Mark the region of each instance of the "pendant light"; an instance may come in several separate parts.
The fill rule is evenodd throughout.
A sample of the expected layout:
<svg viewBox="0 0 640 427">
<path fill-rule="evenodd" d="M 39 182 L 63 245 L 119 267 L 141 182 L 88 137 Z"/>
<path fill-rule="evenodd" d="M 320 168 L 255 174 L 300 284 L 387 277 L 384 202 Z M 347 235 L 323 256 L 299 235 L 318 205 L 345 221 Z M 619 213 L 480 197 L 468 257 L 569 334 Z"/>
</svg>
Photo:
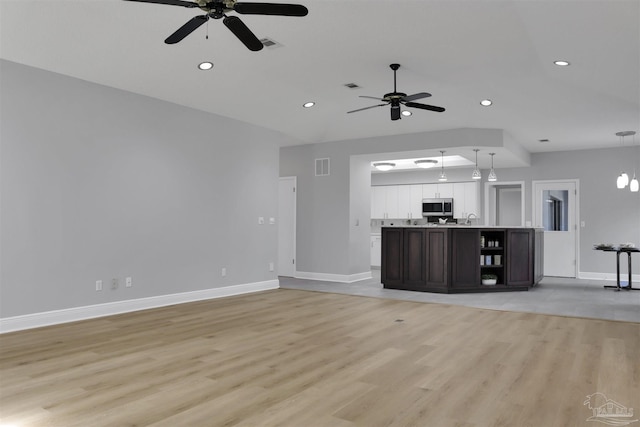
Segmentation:
<svg viewBox="0 0 640 427">
<path fill-rule="evenodd" d="M 497 153 L 489 153 L 489 154 L 491 157 L 491 169 L 488 177 L 488 181 L 493 182 L 497 181 L 497 177 L 494 168 L 494 155 Z"/>
<path fill-rule="evenodd" d="M 443 181 L 447 181 L 447 177 L 444 170 L 444 153 L 446 152 L 441 150 L 441 172 L 439 176 L 438 181 L 445 182 Z"/>
<path fill-rule="evenodd" d="M 640 189 L 640 184 L 637 178 L 636 179 L 637 159 L 634 165 L 634 172 L 632 180 L 631 180 L 629 185 L 631 193 L 632 192 L 638 192 Z M 633 142 L 632 146 L 635 147 L 635 132 L 633 132 Z"/>
<path fill-rule="evenodd" d="M 616 185 L 618 189 L 623 189 L 630 184 L 629 177 L 627 173 L 623 170 L 616 180 Z M 620 137 L 621 142 L 621 146 L 624 147 L 624 136 L 630 136 L 635 135 L 636 131 L 622 131 L 616 133 L 616 136 Z M 634 174 L 634 180 L 635 178 L 635 172 Z M 633 187 L 636 187 L 635 183 Z M 636 190 L 630 190 L 635 192 Z"/>
<path fill-rule="evenodd" d="M 479 168 L 478 167 L 478 163 L 477 158 L 479 149 L 475 149 L 473 150 L 475 153 L 475 168 L 473 171 L 472 175 L 472 179 L 477 180 L 481 179 L 481 172 Z"/>
</svg>

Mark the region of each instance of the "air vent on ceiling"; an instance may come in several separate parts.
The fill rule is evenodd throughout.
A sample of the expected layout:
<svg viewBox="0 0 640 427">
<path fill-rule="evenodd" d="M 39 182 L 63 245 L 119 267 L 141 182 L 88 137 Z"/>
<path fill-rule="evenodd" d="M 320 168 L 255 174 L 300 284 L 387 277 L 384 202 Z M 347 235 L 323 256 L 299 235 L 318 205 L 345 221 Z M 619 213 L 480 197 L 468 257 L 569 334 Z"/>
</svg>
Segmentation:
<svg viewBox="0 0 640 427">
<path fill-rule="evenodd" d="M 344 84 L 344 86 L 351 89 L 355 89 L 360 87 L 360 86 L 354 83 L 346 83 L 348 84 Z"/>
<path fill-rule="evenodd" d="M 272 39 L 268 38 L 264 38 L 260 39 L 260 41 L 265 47 L 273 49 L 280 47 L 284 46 L 283 45 Z"/>
<path fill-rule="evenodd" d="M 329 158 L 318 158 L 320 159 L 315 159 L 315 176 L 328 176 L 330 173 L 330 163 Z"/>
</svg>

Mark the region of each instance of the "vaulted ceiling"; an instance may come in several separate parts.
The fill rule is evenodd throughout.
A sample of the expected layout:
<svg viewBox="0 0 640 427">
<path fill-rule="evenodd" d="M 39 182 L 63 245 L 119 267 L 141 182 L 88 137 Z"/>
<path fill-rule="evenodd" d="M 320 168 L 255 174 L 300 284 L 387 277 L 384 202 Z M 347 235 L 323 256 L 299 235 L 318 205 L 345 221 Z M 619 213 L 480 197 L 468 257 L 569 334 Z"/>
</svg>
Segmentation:
<svg viewBox="0 0 640 427">
<path fill-rule="evenodd" d="M 260 38 L 269 38 L 278 44 L 255 53 L 249 50 L 218 20 L 211 20 L 179 43 L 167 46 L 163 40 L 201 10 L 173 6 L 113 0 L 15 0 L 0 0 L 0 54 L 1 58 L 164 100 L 279 131 L 287 136 L 285 144 L 303 144 L 461 128 L 500 128 L 529 152 L 536 152 L 620 146 L 617 131 L 640 130 L 640 1 L 636 0 L 467 0 L 300 0 L 310 10 L 307 17 L 237 15 Z M 412 109 L 413 115 L 393 122 L 387 106 L 350 114 L 346 112 L 379 103 L 360 95 L 380 97 L 394 89 L 390 63 L 399 63 L 397 89 L 404 93 L 429 92 L 433 96 L 418 101 L 447 108 L 443 113 Z M 203 61 L 214 62 L 213 70 L 201 71 L 196 66 Z M 570 66 L 558 67 L 554 60 L 569 60 Z M 481 99 L 492 99 L 492 107 L 480 106 Z M 315 101 L 314 108 L 301 108 L 305 101 Z M 354 90 L 345 86 L 350 82 L 360 86 Z"/>
</svg>

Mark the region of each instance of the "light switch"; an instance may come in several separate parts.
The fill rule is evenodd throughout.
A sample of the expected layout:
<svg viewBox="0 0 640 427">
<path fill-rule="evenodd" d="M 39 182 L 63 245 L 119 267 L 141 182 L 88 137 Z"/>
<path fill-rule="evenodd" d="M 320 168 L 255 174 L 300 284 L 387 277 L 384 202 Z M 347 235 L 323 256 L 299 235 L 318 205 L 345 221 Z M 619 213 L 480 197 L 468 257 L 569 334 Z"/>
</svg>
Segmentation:
<svg viewBox="0 0 640 427">
<path fill-rule="evenodd" d="M 583 229 L 586 225 L 585 221 L 581 221 L 580 224 L 580 225 Z"/>
<path fill-rule="evenodd" d="M 274 225 L 275 223 L 275 219 L 274 217 L 270 217 L 269 219 L 269 223 L 270 225 Z"/>
</svg>

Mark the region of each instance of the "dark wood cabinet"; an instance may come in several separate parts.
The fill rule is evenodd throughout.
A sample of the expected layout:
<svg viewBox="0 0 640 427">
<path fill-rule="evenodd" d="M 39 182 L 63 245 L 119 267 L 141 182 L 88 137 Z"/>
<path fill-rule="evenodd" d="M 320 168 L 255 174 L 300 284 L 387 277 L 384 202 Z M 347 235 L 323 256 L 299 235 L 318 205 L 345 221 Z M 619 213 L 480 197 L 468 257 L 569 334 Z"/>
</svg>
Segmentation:
<svg viewBox="0 0 640 427">
<path fill-rule="evenodd" d="M 387 287 L 401 288 L 403 280 L 403 228 L 382 228 L 381 272 L 381 282 Z"/>
<path fill-rule="evenodd" d="M 382 231 L 382 255 L 381 280 L 385 288 L 435 292 L 484 292 L 518 290 L 527 290 L 542 278 L 543 234 L 541 230 L 520 228 L 438 227 L 384 227 Z M 496 285 L 482 285 L 481 276 L 485 274 L 494 274 L 498 277 Z"/>
<path fill-rule="evenodd" d="M 451 256 L 451 279 L 450 286 L 455 289 L 458 288 L 477 288 L 480 284 L 480 231 L 477 229 L 452 229 L 451 232 L 452 251 Z"/>
<path fill-rule="evenodd" d="M 412 288 L 424 288 L 426 280 L 426 270 L 425 265 L 427 258 L 425 244 L 425 230 L 417 228 L 404 229 L 403 240 L 404 238 L 403 283 Z"/>
<path fill-rule="evenodd" d="M 509 286 L 527 286 L 533 283 L 534 269 L 533 263 L 534 255 L 534 234 L 533 230 L 523 229 L 507 229 L 506 264 L 506 275 L 507 273 L 506 284 Z"/>
<path fill-rule="evenodd" d="M 446 229 L 427 229 L 425 232 L 425 242 L 426 256 L 425 260 L 426 266 L 426 287 L 440 289 L 444 291 L 448 288 L 449 280 L 449 237 L 450 231 Z"/>
</svg>

